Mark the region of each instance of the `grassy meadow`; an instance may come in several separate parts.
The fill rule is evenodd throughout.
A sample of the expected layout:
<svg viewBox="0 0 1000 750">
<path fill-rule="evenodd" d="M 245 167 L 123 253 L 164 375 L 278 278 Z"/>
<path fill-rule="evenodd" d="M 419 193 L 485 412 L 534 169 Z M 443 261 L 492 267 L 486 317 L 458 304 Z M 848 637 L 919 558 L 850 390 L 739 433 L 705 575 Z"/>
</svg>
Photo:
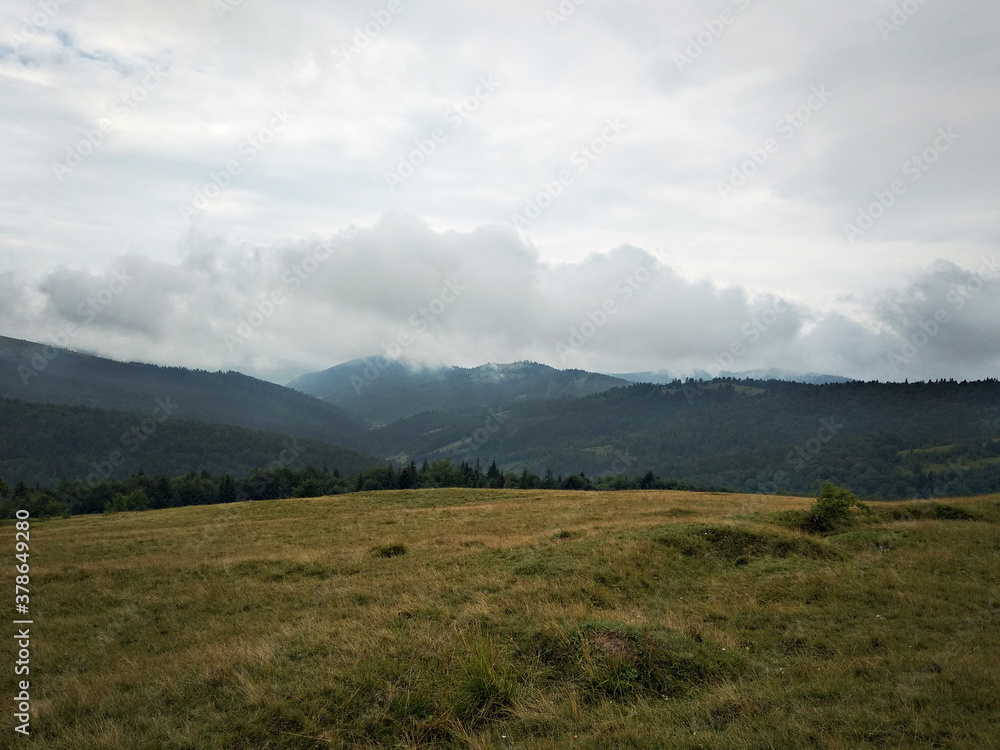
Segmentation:
<svg viewBox="0 0 1000 750">
<path fill-rule="evenodd" d="M 1000 748 L 1000 497 L 875 505 L 845 530 L 823 535 L 802 533 L 794 524 L 811 499 L 660 491 L 619 493 L 447 489 L 372 493 L 33 521 L 31 530 L 32 736 L 14 735 L 8 706 L 0 746 L 74 750 L 198 748 Z M 9 603 L 13 607 L 13 525 L 1 526 Z M 14 695 L 14 644 L 5 637 L 3 694 Z"/>
</svg>

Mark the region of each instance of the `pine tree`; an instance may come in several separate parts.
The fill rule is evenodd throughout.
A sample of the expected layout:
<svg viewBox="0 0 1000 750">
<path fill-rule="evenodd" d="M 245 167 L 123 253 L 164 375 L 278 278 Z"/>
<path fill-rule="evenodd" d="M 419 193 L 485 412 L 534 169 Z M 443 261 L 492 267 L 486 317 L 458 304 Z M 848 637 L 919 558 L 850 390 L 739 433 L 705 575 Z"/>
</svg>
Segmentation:
<svg viewBox="0 0 1000 750">
<path fill-rule="evenodd" d="M 546 471 L 542 484 L 543 489 L 553 489 L 555 485 L 555 480 L 551 469 L 549 467 Z"/>
<path fill-rule="evenodd" d="M 237 498 L 237 491 L 235 481 L 229 474 L 226 474 L 220 479 L 218 493 L 218 503 L 229 503 L 236 502 Z"/>
<path fill-rule="evenodd" d="M 495 460 L 493 460 L 486 474 L 487 486 L 491 488 L 498 488 L 502 486 L 502 476 L 496 464 Z"/>
</svg>

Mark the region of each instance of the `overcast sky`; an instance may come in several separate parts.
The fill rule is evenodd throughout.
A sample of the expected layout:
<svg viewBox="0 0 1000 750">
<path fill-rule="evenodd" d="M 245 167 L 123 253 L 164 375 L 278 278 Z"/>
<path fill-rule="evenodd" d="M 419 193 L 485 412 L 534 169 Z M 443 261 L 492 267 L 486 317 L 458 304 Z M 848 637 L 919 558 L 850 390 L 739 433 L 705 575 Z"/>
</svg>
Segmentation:
<svg viewBox="0 0 1000 750">
<path fill-rule="evenodd" d="M 1000 374 L 1000 6 L 993 0 L 830 0 L 700 2 L 509 0 L 503 3 L 415 0 L 280 3 L 275 1 L 6 0 L 0 29 L 0 333 L 119 358 L 245 372 L 277 381 L 374 353 L 466 366 L 529 359 L 553 365 L 616 372 L 665 369 L 678 374 L 770 367 L 878 379 L 975 378 Z"/>
</svg>

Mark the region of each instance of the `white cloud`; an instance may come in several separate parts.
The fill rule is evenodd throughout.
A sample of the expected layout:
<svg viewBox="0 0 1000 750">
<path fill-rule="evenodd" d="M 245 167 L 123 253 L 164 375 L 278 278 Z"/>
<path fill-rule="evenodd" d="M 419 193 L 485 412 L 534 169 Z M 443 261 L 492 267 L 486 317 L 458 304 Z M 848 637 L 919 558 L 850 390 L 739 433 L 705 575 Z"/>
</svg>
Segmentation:
<svg viewBox="0 0 1000 750">
<path fill-rule="evenodd" d="M 36 0 L 13 0 L 0 26 L 0 161 L 0 271 L 4 272 L 3 333 L 43 333 L 124 258 L 143 278 L 117 299 L 123 312 L 91 327 L 88 346 L 163 361 L 244 366 L 274 373 L 367 353 L 436 291 L 443 275 L 456 268 L 478 286 L 411 349 L 472 365 L 479 359 L 547 358 L 558 339 L 636 263 L 637 248 L 658 249 L 670 260 L 577 354 L 579 367 L 706 367 L 734 340 L 761 295 L 791 296 L 796 304 L 740 358 L 741 362 L 892 377 L 878 362 L 889 336 L 907 336 L 899 320 L 884 317 L 874 299 L 921 276 L 939 258 L 972 272 L 997 250 L 1000 58 L 994 32 L 1000 8 L 987 0 L 926 3 L 886 40 L 878 24 L 892 9 L 855 0 L 781 7 L 755 2 L 586 2 L 553 29 L 545 15 L 559 3 L 515 2 L 486 6 L 448 0 L 408 2 L 346 62 L 343 51 L 389 2 L 242 2 L 220 18 L 211 2 L 56 2 L 48 16 Z M 309 242 L 351 227 L 363 227 L 338 262 L 325 265 L 235 357 L 219 341 Z M 957 320 L 906 365 L 915 372 L 955 375 L 988 370 L 972 342 L 991 352 L 986 327 Z M 573 179 L 518 239 L 501 228 L 563 170 Z M 906 180 L 906 193 L 852 244 L 843 227 L 896 179 Z M 720 198 L 718 184 L 770 137 L 781 146 L 728 201 Z M 389 189 L 384 175 L 438 127 L 447 136 L 398 190 Z M 949 126 L 962 138 L 913 183 L 905 166 Z M 777 130 L 779 120 L 824 85 L 835 94 L 787 139 Z M 454 129 L 444 117 L 451 107 L 473 95 L 482 76 L 493 76 L 498 89 Z M 679 70 L 673 55 L 684 50 L 726 10 L 733 19 L 690 64 Z M 608 117 L 627 127 L 585 170 L 573 154 L 599 136 Z M 287 125 L 247 150 L 268 126 L 277 107 L 292 115 Z M 983 322 L 999 311 L 986 293 L 966 308 Z M 220 193 L 186 219 L 181 210 L 199 191 Z M 74 153 L 80 162 L 59 180 L 52 167 Z M 234 159 L 238 168 L 219 191 L 210 186 Z"/>
</svg>

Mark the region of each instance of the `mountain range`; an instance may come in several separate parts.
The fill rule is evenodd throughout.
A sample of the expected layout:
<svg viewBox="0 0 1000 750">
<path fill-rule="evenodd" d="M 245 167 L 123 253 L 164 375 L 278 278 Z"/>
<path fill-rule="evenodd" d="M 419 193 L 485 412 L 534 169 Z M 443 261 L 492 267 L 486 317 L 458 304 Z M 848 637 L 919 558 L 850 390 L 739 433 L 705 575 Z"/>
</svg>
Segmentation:
<svg viewBox="0 0 1000 750">
<path fill-rule="evenodd" d="M 0 412 L 7 436 L 0 442 L 0 477 L 45 483 L 90 472 L 117 449 L 127 460 L 114 470 L 245 472 L 280 455 L 284 439 L 306 441 L 298 459 L 348 474 L 377 464 L 437 461 L 496 463 L 505 471 L 641 475 L 648 472 L 698 484 L 753 492 L 810 491 L 827 478 L 868 496 L 891 498 L 943 492 L 1000 489 L 1000 385 L 997 381 L 918 383 L 861 383 L 821 375 L 822 383 L 728 376 L 710 380 L 668 379 L 666 373 L 648 373 L 650 382 L 630 382 L 642 374 L 611 375 L 575 370 L 559 370 L 537 363 L 488 364 L 473 368 L 413 366 L 378 356 L 356 360 L 297 378 L 285 387 L 233 372 L 210 372 L 117 361 L 0 336 Z M 142 424 L 159 430 L 157 435 L 140 435 Z"/>
<path fill-rule="evenodd" d="M 462 411 L 534 400 L 560 399 L 590 395 L 629 384 L 624 378 L 575 370 L 558 370 L 538 363 L 486 364 L 475 368 L 445 367 L 434 368 L 414 366 L 380 356 L 350 361 L 323 371 L 302 376 L 288 383 L 288 387 L 307 393 L 351 412 L 377 426 L 427 411 Z"/>
</svg>

